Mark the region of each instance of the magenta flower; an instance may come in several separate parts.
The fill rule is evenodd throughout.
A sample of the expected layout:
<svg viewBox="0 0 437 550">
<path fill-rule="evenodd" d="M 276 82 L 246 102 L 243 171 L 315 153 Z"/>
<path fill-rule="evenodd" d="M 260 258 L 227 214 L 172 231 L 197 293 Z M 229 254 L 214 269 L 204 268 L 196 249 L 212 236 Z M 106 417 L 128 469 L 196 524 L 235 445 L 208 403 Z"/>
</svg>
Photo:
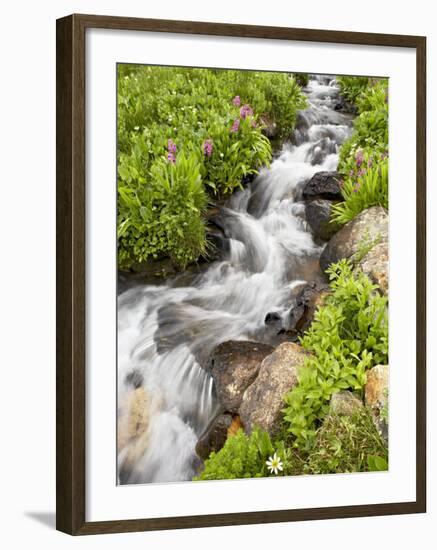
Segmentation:
<svg viewBox="0 0 437 550">
<path fill-rule="evenodd" d="M 234 97 L 232 101 L 233 105 L 238 106 L 236 107 L 240 106 L 241 103 L 240 96 L 238 95 Z"/>
<path fill-rule="evenodd" d="M 362 151 L 360 149 L 356 154 L 355 159 L 357 168 L 358 167 L 360 167 L 364 159 L 364 156 Z"/>
<path fill-rule="evenodd" d="M 367 171 L 363 168 L 359 170 L 357 175 L 360 177 L 364 175 L 366 172 Z"/>
<path fill-rule="evenodd" d="M 208 139 L 203 142 L 203 151 L 205 156 L 209 158 L 212 156 L 213 148 L 213 141 L 212 139 Z"/>
<path fill-rule="evenodd" d="M 176 158 L 174 154 L 170 152 L 167 155 L 167 159 L 169 163 L 175 164 L 176 162 Z"/>
<path fill-rule="evenodd" d="M 368 160 L 367 165 L 369 168 L 372 167 L 373 163 L 373 157 L 370 157 Z"/>
<path fill-rule="evenodd" d="M 355 182 L 354 185 L 354 187 L 353 192 L 356 193 L 357 193 L 360 187 L 360 183 L 359 182 Z"/>
<path fill-rule="evenodd" d="M 167 148 L 169 153 L 173 155 L 176 155 L 177 150 L 177 146 L 176 145 L 173 141 L 174 140 L 170 139 L 168 141 Z"/>
<path fill-rule="evenodd" d="M 246 104 L 242 106 L 240 110 L 240 116 L 243 120 L 244 119 L 248 116 L 252 116 L 253 114 L 253 109 L 247 104 Z"/>
<path fill-rule="evenodd" d="M 231 128 L 230 131 L 235 133 L 239 131 L 240 123 L 240 119 L 235 119 Z"/>
</svg>

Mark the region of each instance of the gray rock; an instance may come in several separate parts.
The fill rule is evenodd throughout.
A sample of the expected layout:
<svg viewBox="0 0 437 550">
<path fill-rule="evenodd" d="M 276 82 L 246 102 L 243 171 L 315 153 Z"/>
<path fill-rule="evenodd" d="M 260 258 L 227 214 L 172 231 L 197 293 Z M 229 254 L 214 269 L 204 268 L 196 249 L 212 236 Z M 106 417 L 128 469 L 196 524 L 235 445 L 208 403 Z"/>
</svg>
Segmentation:
<svg viewBox="0 0 437 550">
<path fill-rule="evenodd" d="M 303 199 L 306 200 L 325 199 L 329 200 L 342 201 L 343 197 L 341 191 L 341 185 L 342 177 L 339 172 L 332 172 L 322 171 L 314 174 L 312 178 L 305 184 L 303 191 Z"/>
<path fill-rule="evenodd" d="M 320 258 L 320 266 L 325 271 L 330 265 L 344 258 L 352 258 L 360 252 L 362 247 L 368 243 L 377 242 L 381 243 L 388 242 L 388 215 L 385 209 L 380 206 L 374 206 L 362 212 L 352 220 L 342 227 L 330 240 L 325 247 Z"/>
<path fill-rule="evenodd" d="M 263 359 L 274 350 L 268 345 L 256 342 L 246 341 L 227 341 L 218 345 L 213 351 L 210 356 L 206 369 L 214 379 L 218 399 L 224 411 L 233 412 L 237 412 L 242 400 L 243 394 L 246 389 L 255 379 L 257 375 Z"/>
<path fill-rule="evenodd" d="M 377 365 L 367 372 L 367 379 L 365 387 L 365 400 L 366 406 L 370 409 L 374 423 L 382 437 L 387 441 L 388 439 L 388 430 L 387 419 L 383 417 L 382 412 L 383 410 L 388 404 L 389 374 L 389 365 Z"/>
<path fill-rule="evenodd" d="M 258 376 L 253 384 L 245 391 L 239 412 L 245 431 L 249 434 L 256 425 L 269 432 L 272 437 L 278 430 L 281 411 L 284 406 L 283 396 L 297 384 L 297 367 L 302 365 L 308 353 L 300 345 L 286 342 L 281 344 L 269 355 L 263 361 Z"/>
<path fill-rule="evenodd" d="M 388 291 L 389 266 L 388 261 L 388 242 L 384 241 L 379 243 L 372 247 L 366 255 L 357 263 L 356 268 L 361 270 L 369 277 L 371 281 L 378 285 L 382 294 L 387 295 Z"/>
<path fill-rule="evenodd" d="M 340 391 L 340 392 L 333 394 L 330 401 L 330 412 L 334 414 L 346 416 L 350 416 L 356 412 L 359 409 L 363 407 L 362 401 L 355 396 L 352 392 L 348 391 Z"/>
<path fill-rule="evenodd" d="M 325 199 L 315 199 L 317 200 L 308 201 L 305 206 L 306 219 L 315 237 L 327 241 L 339 230 L 339 225 L 330 222 L 333 202 Z"/>
<path fill-rule="evenodd" d="M 228 430 L 232 423 L 233 418 L 231 414 L 227 413 L 218 416 L 199 439 L 195 449 L 196 453 L 202 460 L 206 460 L 213 451 L 218 452 L 224 445 L 228 435 Z"/>
</svg>

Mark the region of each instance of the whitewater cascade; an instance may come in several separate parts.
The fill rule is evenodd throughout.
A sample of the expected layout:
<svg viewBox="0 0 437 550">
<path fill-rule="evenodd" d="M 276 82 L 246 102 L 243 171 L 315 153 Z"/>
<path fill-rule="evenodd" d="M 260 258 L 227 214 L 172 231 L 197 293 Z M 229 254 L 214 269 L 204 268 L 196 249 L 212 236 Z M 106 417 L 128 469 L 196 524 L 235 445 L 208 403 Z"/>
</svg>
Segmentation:
<svg viewBox="0 0 437 550">
<path fill-rule="evenodd" d="M 301 199 L 302 187 L 316 172 L 336 170 L 339 146 L 351 134 L 352 118 L 333 109 L 340 93 L 333 77 L 311 76 L 306 92 L 309 107 L 300 113 L 292 141 L 286 143 L 269 168 L 264 169 L 246 189 L 234 194 L 219 215 L 229 244 L 227 257 L 208 265 L 204 272 L 193 277 L 188 286 L 178 277 L 159 286 L 134 284 L 118 296 L 118 418 L 126 413 L 129 392 L 134 388 L 143 388 L 148 410 L 147 436 L 143 443 L 133 448 L 128 441 L 118 451 L 119 483 L 140 483 L 190 480 L 196 473 L 199 462 L 194 449 L 198 439 L 219 411 L 212 378 L 203 368 L 212 349 L 221 342 L 228 340 L 251 340 L 272 343 L 272 336 L 264 322 L 267 313 L 273 311 L 284 317 L 290 308 L 290 293 L 295 285 L 319 278 L 318 261 L 322 248 L 315 243 L 305 221 L 305 207 Z"/>
</svg>

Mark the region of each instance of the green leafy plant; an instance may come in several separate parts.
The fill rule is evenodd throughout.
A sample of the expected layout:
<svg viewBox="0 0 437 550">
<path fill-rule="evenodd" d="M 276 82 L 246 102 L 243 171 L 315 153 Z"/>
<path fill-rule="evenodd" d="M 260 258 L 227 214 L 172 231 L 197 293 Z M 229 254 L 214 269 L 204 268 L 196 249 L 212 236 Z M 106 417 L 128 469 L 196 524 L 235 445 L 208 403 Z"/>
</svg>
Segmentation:
<svg viewBox="0 0 437 550">
<path fill-rule="evenodd" d="M 378 288 L 362 272 L 353 273 L 351 264 L 344 259 L 328 268 L 332 293 L 328 296 L 324 305 L 317 310 L 314 320 L 310 328 L 301 340 L 302 346 L 312 353 L 298 372 L 298 385 L 285 396 L 284 420 L 288 425 L 288 429 L 295 438 L 295 445 L 304 448 L 311 447 L 321 422 L 329 412 L 329 402 L 333 394 L 346 389 L 361 392 L 366 381 L 366 371 L 373 366 L 387 361 L 388 343 L 387 298 L 374 291 Z"/>
<path fill-rule="evenodd" d="M 369 77 L 351 76 L 340 76 L 336 79 L 339 85 L 341 93 L 349 102 L 354 103 L 364 90 L 368 87 L 369 83 Z"/>
<path fill-rule="evenodd" d="M 264 477 L 268 476 L 269 472 L 267 468 L 266 461 L 276 451 L 267 432 L 255 428 L 250 435 L 246 435 L 243 430 L 239 430 L 236 435 L 228 438 L 224 446 L 220 451 L 211 453 L 209 457 L 205 462 L 204 469 L 200 475 L 194 480 L 210 480 L 243 478 Z"/>
<path fill-rule="evenodd" d="M 292 75 L 283 73 L 141 66 L 124 64 L 118 66 L 118 246 L 120 267 L 129 268 L 138 263 L 162 256 L 170 256 L 176 264 L 183 266 L 197 259 L 207 247 L 203 221 L 203 215 L 209 196 L 221 197 L 242 186 L 242 180 L 270 163 L 272 152 L 270 141 L 263 135 L 263 116 L 276 123 L 281 135 L 288 135 L 294 127 L 297 111 L 306 106 L 306 100 Z"/>
<path fill-rule="evenodd" d="M 388 158 L 380 159 L 373 165 L 369 165 L 370 161 L 365 161 L 367 167 L 348 177 L 343 181 L 341 189 L 344 201 L 333 205 L 332 209 L 331 218 L 332 222 L 342 225 L 353 219 L 362 211 L 372 206 L 378 205 L 388 209 Z"/>
</svg>

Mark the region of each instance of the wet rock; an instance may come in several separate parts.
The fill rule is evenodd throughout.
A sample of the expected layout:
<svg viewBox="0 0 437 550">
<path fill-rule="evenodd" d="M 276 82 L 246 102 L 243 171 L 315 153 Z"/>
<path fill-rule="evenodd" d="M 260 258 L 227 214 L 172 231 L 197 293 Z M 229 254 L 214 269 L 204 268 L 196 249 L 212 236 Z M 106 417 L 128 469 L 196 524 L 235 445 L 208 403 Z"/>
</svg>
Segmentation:
<svg viewBox="0 0 437 550">
<path fill-rule="evenodd" d="M 297 367 L 302 365 L 308 353 L 304 351 L 302 347 L 296 344 L 286 342 L 281 344 L 263 360 L 256 380 L 245 391 L 239 412 L 246 432 L 250 433 L 256 425 L 267 431 L 273 436 L 277 431 L 282 408 L 284 407 L 283 396 L 297 384 Z"/>
<path fill-rule="evenodd" d="M 333 394 L 330 401 L 330 412 L 334 414 L 346 416 L 350 416 L 354 414 L 357 410 L 363 407 L 363 402 L 355 396 L 352 392 L 348 391 L 340 391 L 340 392 Z"/>
<path fill-rule="evenodd" d="M 384 241 L 379 243 L 372 247 L 370 251 L 366 254 L 362 260 L 357 263 L 356 268 L 361 270 L 369 277 L 371 281 L 378 285 L 382 294 L 387 295 L 388 291 L 389 264 L 388 263 L 388 242 Z"/>
<path fill-rule="evenodd" d="M 381 243 L 388 242 L 388 215 L 385 209 L 380 206 L 374 206 L 362 212 L 352 220 L 342 227 L 330 240 L 325 247 L 320 258 L 320 266 L 325 271 L 330 265 L 344 258 L 352 258 L 359 254 L 362 248 L 368 243 L 376 242 Z"/>
<path fill-rule="evenodd" d="M 279 331 L 282 327 L 282 318 L 280 314 L 276 312 L 268 312 L 266 316 L 264 321 L 265 325 Z"/>
<path fill-rule="evenodd" d="M 365 387 L 365 400 L 366 406 L 370 409 L 374 423 L 382 437 L 387 441 L 388 439 L 388 427 L 386 419 L 383 418 L 382 411 L 387 406 L 388 402 L 389 374 L 389 369 L 388 365 L 377 365 L 367 372 L 367 381 Z"/>
<path fill-rule="evenodd" d="M 206 460 L 212 451 L 218 452 L 224 445 L 228 436 L 228 431 L 233 423 L 233 416 L 227 412 L 218 416 L 209 427 L 205 433 L 201 436 L 196 445 L 195 452 L 202 460 Z"/>
<path fill-rule="evenodd" d="M 347 101 L 343 96 L 339 96 L 339 97 L 333 108 L 336 111 L 347 114 L 357 115 L 358 111 L 357 107 L 353 104 Z"/>
<path fill-rule="evenodd" d="M 333 202 L 325 199 L 316 199 L 306 203 L 305 207 L 306 219 L 315 237 L 327 241 L 339 230 L 339 225 L 330 222 Z"/>
<path fill-rule="evenodd" d="M 216 226 L 212 225 L 208 225 L 206 229 L 206 237 L 209 244 L 207 252 L 205 257 L 208 261 L 221 260 L 229 253 L 230 249 L 230 244 L 229 240 L 225 235 L 223 231 Z"/>
<path fill-rule="evenodd" d="M 324 301 L 329 293 L 329 285 L 312 282 L 301 286 L 296 296 L 295 302 L 290 311 L 287 321 L 287 330 L 297 333 L 301 333 L 308 329 L 314 318 L 315 311 Z"/>
<path fill-rule="evenodd" d="M 227 341 L 218 345 L 213 351 L 210 356 L 206 369 L 214 379 L 218 400 L 225 411 L 232 412 L 237 412 L 242 400 L 243 394 L 246 389 L 255 379 L 257 375 L 263 359 L 274 350 L 268 345 L 256 342 L 246 341 Z"/>
<path fill-rule="evenodd" d="M 149 425 L 152 412 L 152 397 L 143 386 L 126 393 L 119 404 L 118 417 L 117 442 L 117 447 L 119 455 L 119 475 L 121 483 L 125 483 L 135 465 L 141 457 L 146 451 L 149 439 Z"/>
<path fill-rule="evenodd" d="M 303 191 L 303 199 L 308 200 L 323 199 L 340 201 L 343 200 L 341 192 L 341 185 L 342 177 L 339 172 L 334 172 L 322 171 L 314 174 L 312 178 L 305 184 Z"/>
</svg>

